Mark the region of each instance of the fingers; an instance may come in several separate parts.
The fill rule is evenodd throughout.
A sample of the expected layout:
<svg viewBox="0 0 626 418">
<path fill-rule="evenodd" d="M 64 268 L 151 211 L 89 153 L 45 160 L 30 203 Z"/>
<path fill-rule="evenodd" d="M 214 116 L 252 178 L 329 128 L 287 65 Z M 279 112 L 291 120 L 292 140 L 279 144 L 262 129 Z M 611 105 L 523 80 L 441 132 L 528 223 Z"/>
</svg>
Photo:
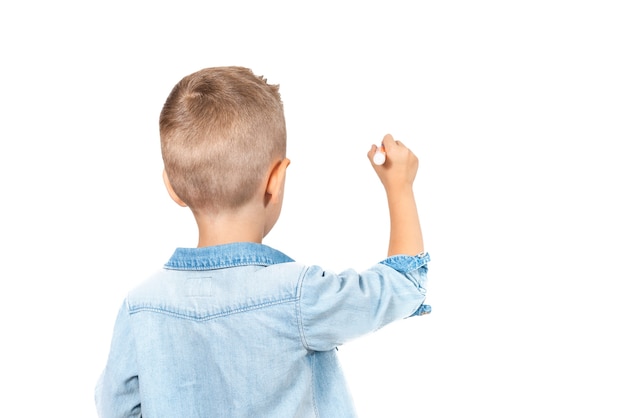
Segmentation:
<svg viewBox="0 0 626 418">
<path fill-rule="evenodd" d="M 406 148 L 406 146 L 400 141 L 399 140 L 395 140 L 391 134 L 386 134 L 383 139 L 382 142 L 383 148 L 384 146 L 387 150 L 395 146 Z"/>
<path fill-rule="evenodd" d="M 386 149 L 388 146 L 390 147 L 398 141 L 396 141 L 394 140 L 392 135 L 391 134 L 387 134 L 383 137 L 382 144 Z"/>
<path fill-rule="evenodd" d="M 373 144 L 367 154 L 370 161 L 373 165 L 379 166 L 385 163 L 383 158 L 389 154 L 397 156 L 404 155 L 402 151 L 412 153 L 401 141 L 395 140 L 391 134 L 386 134 L 381 142 L 380 146 Z"/>
<path fill-rule="evenodd" d="M 389 147 L 396 142 L 390 134 L 386 134 L 381 142 L 380 146 L 373 144 L 370 149 L 367 155 L 369 159 L 373 166 L 380 166 L 384 164 L 386 159 L 387 147 Z"/>
</svg>

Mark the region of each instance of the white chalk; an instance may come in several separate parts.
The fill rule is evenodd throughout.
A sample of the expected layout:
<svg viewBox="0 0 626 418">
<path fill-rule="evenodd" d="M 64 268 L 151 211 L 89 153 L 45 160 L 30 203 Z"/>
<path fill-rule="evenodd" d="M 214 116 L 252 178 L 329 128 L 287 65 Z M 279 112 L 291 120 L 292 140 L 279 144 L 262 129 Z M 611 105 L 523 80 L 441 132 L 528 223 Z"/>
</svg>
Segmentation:
<svg viewBox="0 0 626 418">
<path fill-rule="evenodd" d="M 373 157 L 373 160 L 374 164 L 378 165 L 382 165 L 385 163 L 386 159 L 386 155 L 384 151 L 384 149 L 381 145 L 381 147 L 378 147 Z"/>
</svg>

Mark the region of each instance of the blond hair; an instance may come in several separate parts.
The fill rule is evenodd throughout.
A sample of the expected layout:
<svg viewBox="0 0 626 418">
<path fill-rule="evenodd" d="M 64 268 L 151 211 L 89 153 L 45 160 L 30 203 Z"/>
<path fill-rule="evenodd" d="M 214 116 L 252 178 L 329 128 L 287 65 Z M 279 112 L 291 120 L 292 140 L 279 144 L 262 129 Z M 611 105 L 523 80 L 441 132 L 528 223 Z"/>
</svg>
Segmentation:
<svg viewBox="0 0 626 418">
<path fill-rule="evenodd" d="M 286 149 L 286 130 L 283 107 L 278 85 L 269 85 L 264 77 L 254 75 L 250 68 L 234 67 L 207 68 L 188 75 L 178 82 L 169 95 L 162 109 L 159 121 L 162 155 L 166 172 L 175 193 L 194 211 L 234 209 L 248 202 L 257 191 L 272 162 L 285 157 Z"/>
</svg>

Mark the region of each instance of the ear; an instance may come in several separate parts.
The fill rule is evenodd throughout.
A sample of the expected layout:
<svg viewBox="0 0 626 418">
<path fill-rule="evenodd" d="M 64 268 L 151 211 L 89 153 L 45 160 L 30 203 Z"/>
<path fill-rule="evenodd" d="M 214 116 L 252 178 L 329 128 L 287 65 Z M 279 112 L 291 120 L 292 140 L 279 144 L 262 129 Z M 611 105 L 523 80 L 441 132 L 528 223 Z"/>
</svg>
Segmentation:
<svg viewBox="0 0 626 418">
<path fill-rule="evenodd" d="M 167 190 L 170 197 L 179 205 L 183 207 L 187 206 L 178 196 L 175 192 L 172 187 L 165 169 L 163 171 L 163 179 Z"/>
<path fill-rule="evenodd" d="M 285 158 L 276 164 L 270 173 L 265 192 L 266 196 L 266 203 L 268 203 L 272 200 L 281 198 L 281 195 L 284 189 L 285 180 L 286 176 L 286 170 L 290 163 L 289 158 Z"/>
</svg>

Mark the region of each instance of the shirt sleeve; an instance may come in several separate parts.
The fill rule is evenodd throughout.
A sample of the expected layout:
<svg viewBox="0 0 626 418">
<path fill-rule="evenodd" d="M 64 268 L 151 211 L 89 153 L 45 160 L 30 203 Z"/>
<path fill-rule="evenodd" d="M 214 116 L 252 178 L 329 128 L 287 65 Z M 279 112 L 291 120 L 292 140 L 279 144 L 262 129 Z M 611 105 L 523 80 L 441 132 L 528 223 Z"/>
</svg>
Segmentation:
<svg viewBox="0 0 626 418">
<path fill-rule="evenodd" d="M 430 260 L 430 255 L 427 253 L 422 253 L 416 256 L 398 255 L 388 257 L 380 263 L 387 265 L 400 272 L 405 273 L 416 270 L 421 270 L 420 285 L 426 288 L 427 279 L 428 263 Z M 422 304 L 419 307 L 411 316 L 419 316 L 431 313 L 432 309 L 430 305 Z"/>
<path fill-rule="evenodd" d="M 126 303 L 120 308 L 115 324 L 108 361 L 97 383 L 95 390 L 95 400 L 97 413 L 100 418 L 128 418 L 141 417 L 141 410 L 135 346 L 131 329 L 128 309 Z"/>
<path fill-rule="evenodd" d="M 393 321 L 430 312 L 430 306 L 424 305 L 426 290 L 429 255 L 426 253 L 415 256 L 397 255 L 388 258 L 360 273 L 350 269 L 337 274 L 315 266 L 309 267 L 300 282 L 299 293 L 298 315 L 301 337 L 306 348 L 315 351 L 324 351 L 332 349 L 350 340 L 377 330 Z"/>
</svg>

